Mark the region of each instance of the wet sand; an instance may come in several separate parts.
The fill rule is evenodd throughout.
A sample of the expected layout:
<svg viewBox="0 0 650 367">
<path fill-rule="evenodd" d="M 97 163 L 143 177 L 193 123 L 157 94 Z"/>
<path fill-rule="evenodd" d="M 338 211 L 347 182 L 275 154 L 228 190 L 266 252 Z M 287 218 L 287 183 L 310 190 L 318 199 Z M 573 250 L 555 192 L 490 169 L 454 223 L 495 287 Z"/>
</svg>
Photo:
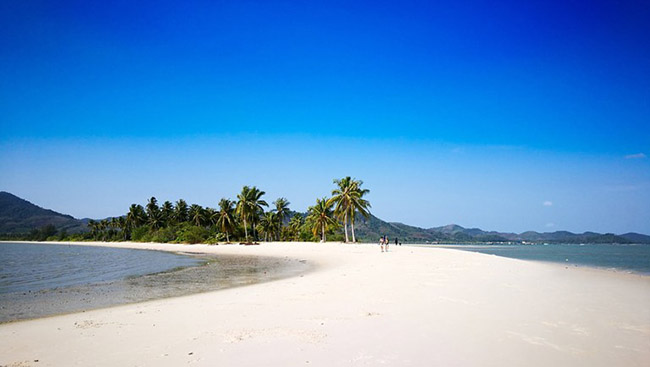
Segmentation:
<svg viewBox="0 0 650 367">
<path fill-rule="evenodd" d="M 0 294 L 0 323 L 85 311 L 119 305 L 187 295 L 264 282 L 298 275 L 309 270 L 308 265 L 293 259 L 257 256 L 215 255 L 191 253 L 185 255 L 200 259 L 202 265 L 173 269 L 168 271 L 140 276 L 131 277 L 121 280 L 35 291 Z"/>
</svg>

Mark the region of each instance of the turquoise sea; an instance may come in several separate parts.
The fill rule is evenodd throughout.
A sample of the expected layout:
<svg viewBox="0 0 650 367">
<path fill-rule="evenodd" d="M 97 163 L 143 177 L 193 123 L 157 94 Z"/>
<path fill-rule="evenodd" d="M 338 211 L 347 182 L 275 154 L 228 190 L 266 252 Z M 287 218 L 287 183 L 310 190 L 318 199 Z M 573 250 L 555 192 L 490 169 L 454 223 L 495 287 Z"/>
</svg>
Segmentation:
<svg viewBox="0 0 650 367">
<path fill-rule="evenodd" d="M 439 245 L 435 247 L 443 247 L 526 260 L 532 260 L 559 263 L 575 266 L 585 266 L 650 275 L 650 245 L 646 244 L 544 244 L 510 245 L 459 245 Z"/>
</svg>

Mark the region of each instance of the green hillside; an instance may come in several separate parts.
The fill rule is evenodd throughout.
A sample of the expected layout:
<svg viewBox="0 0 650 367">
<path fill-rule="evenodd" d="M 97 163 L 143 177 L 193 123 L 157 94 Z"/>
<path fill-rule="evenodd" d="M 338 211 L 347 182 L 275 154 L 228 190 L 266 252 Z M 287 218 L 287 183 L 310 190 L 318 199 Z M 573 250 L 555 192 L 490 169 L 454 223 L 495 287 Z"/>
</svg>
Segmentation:
<svg viewBox="0 0 650 367">
<path fill-rule="evenodd" d="M 69 215 L 65 215 L 48 209 L 44 209 L 14 195 L 6 192 L 0 192 L 0 234 L 19 234 L 28 233 L 33 230 L 52 225 L 58 230 L 65 230 L 69 233 L 74 233 L 81 232 L 86 230 L 86 225 L 80 220 L 76 219 Z"/>
</svg>

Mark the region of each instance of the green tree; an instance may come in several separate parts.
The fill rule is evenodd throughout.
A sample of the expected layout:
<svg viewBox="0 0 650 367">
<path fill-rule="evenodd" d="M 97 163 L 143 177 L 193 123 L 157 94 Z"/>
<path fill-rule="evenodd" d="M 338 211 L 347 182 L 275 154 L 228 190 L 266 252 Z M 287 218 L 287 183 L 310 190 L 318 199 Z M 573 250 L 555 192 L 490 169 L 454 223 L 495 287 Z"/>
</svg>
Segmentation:
<svg viewBox="0 0 650 367">
<path fill-rule="evenodd" d="M 258 226 L 260 230 L 264 235 L 264 240 L 267 241 L 275 236 L 279 231 L 279 225 L 277 213 L 273 212 L 266 212 L 261 218 L 260 222 Z"/>
<path fill-rule="evenodd" d="M 350 219 L 352 239 L 352 242 L 356 242 L 354 226 L 355 220 L 355 214 L 358 213 L 367 219 L 370 214 L 369 209 L 371 206 L 369 202 L 362 197 L 369 193 L 369 189 L 362 189 L 361 186 L 364 182 L 360 180 L 353 180 L 353 186 L 350 197 L 351 197 Z"/>
<path fill-rule="evenodd" d="M 342 179 L 335 179 L 334 182 L 338 187 L 332 191 L 333 197 L 328 201 L 335 206 L 334 211 L 336 216 L 343 222 L 345 237 L 345 243 L 349 242 L 348 229 L 348 222 L 351 226 L 352 238 L 352 242 L 356 242 L 354 228 L 355 214 L 359 213 L 368 219 L 370 204 L 363 196 L 369 193 L 369 190 L 360 188 L 364 181 L 352 179 L 349 175 Z"/>
<path fill-rule="evenodd" d="M 159 207 L 157 203 L 157 199 L 155 197 L 151 197 L 146 206 L 146 210 L 148 221 L 148 223 L 153 230 L 157 229 L 162 227 L 163 223 L 161 212 Z"/>
<path fill-rule="evenodd" d="M 188 212 L 190 221 L 196 226 L 198 227 L 202 227 L 204 225 L 205 221 L 205 213 L 203 207 L 197 204 L 192 204 L 189 209 Z"/>
<path fill-rule="evenodd" d="M 252 187 L 244 186 L 241 193 L 237 195 L 236 213 L 240 218 L 243 221 L 246 241 L 248 242 L 248 222 L 250 221 L 253 228 L 254 227 L 260 212 L 264 212 L 262 206 L 268 207 L 268 203 L 260 198 L 266 193 L 261 191 L 254 186 Z"/>
<path fill-rule="evenodd" d="M 179 224 L 185 222 L 187 222 L 189 218 L 188 206 L 186 202 L 182 199 L 179 199 L 176 203 L 174 211 L 174 216 L 175 222 Z"/>
<path fill-rule="evenodd" d="M 134 229 L 139 227 L 146 223 L 147 219 L 146 213 L 144 209 L 141 205 L 137 204 L 132 204 L 130 207 L 126 217 L 126 227 L 130 237 Z"/>
<path fill-rule="evenodd" d="M 273 204 L 275 205 L 275 212 L 277 216 L 277 220 L 279 225 L 279 228 L 277 232 L 277 239 L 280 240 L 280 236 L 285 218 L 289 212 L 289 206 L 290 202 L 285 198 L 281 197 L 276 200 Z"/>
<path fill-rule="evenodd" d="M 161 209 L 161 216 L 162 222 L 164 226 L 168 226 L 174 222 L 174 208 L 173 204 L 169 201 L 166 201 L 162 204 Z"/>
<path fill-rule="evenodd" d="M 321 199 L 317 199 L 316 205 L 309 207 L 308 211 L 307 222 L 311 228 L 313 234 L 317 237 L 319 230 L 321 235 L 321 242 L 326 242 L 326 232 L 331 228 L 336 227 L 337 222 L 332 211 L 332 205 L 330 201 L 325 198 Z"/>
<path fill-rule="evenodd" d="M 88 227 L 90 228 L 90 232 L 93 239 L 95 239 L 99 230 L 99 223 L 96 221 L 92 219 L 91 218 L 88 222 Z"/>
<path fill-rule="evenodd" d="M 127 223 L 125 215 L 117 218 L 118 228 L 120 228 L 120 229 L 122 233 L 122 239 L 126 241 L 128 238 L 129 233 L 127 227 Z"/>
<path fill-rule="evenodd" d="M 222 198 L 219 203 L 219 209 L 217 222 L 217 226 L 222 233 L 225 233 L 226 237 L 226 241 L 229 242 L 229 235 L 233 232 L 235 225 L 234 202 L 228 199 Z"/>
<path fill-rule="evenodd" d="M 353 182 L 352 177 L 348 176 L 342 179 L 335 179 L 334 182 L 338 187 L 332 191 L 333 198 L 329 199 L 329 204 L 334 204 L 334 212 L 337 217 L 343 221 L 345 237 L 345 243 L 349 242 L 348 231 L 348 221 L 351 209 L 352 208 L 351 199 L 353 188 Z"/>
<path fill-rule="evenodd" d="M 204 209 L 204 215 L 205 223 L 209 225 L 210 226 L 216 226 L 216 224 L 218 217 L 218 211 L 213 208 L 208 207 Z"/>
<path fill-rule="evenodd" d="M 289 222 L 288 227 L 290 234 L 291 239 L 296 240 L 297 240 L 299 236 L 300 230 L 304 223 L 304 218 L 299 214 L 294 214 L 294 215 Z"/>
</svg>

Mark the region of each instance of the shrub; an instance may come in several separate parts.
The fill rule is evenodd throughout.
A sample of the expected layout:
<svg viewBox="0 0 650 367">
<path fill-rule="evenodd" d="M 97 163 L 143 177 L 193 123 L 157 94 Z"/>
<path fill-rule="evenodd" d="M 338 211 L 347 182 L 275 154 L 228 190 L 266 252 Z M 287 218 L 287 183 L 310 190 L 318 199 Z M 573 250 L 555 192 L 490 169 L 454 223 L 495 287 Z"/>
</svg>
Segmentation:
<svg viewBox="0 0 650 367">
<path fill-rule="evenodd" d="M 136 228 L 132 231 L 131 238 L 133 241 L 140 242 L 148 242 L 151 238 L 150 233 L 149 235 L 149 230 L 146 226 L 142 226 Z"/>
<path fill-rule="evenodd" d="M 156 242 L 164 243 L 171 242 L 175 240 L 176 240 L 176 233 L 174 229 L 169 227 L 165 228 L 163 228 L 158 230 L 153 233 L 151 237 L 151 241 Z"/>
<path fill-rule="evenodd" d="M 191 226 L 186 226 L 182 227 L 178 234 L 177 240 L 180 242 L 192 244 L 205 242 L 210 235 L 209 231 L 203 227 L 199 227 L 190 225 Z"/>
</svg>

